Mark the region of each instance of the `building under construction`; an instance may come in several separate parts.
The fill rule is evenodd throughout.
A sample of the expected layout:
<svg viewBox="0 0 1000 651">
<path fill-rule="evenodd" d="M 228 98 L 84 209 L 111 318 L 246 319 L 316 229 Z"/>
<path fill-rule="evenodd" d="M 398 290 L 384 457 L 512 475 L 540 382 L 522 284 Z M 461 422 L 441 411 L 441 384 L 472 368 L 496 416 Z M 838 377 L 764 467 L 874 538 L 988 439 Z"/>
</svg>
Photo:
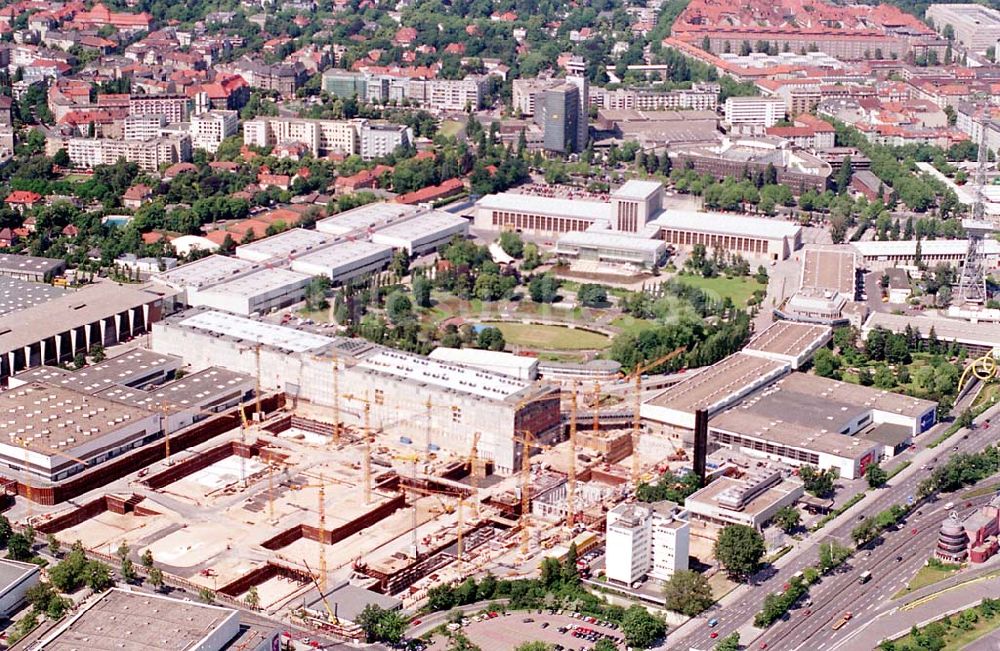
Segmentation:
<svg viewBox="0 0 1000 651">
<path fill-rule="evenodd" d="M 378 346 L 363 340 L 327 336 L 213 311 L 195 310 L 171 317 L 158 324 L 153 336 L 154 351 L 183 356 L 195 368 L 219 366 L 259 376 L 262 389 L 283 391 L 292 400 L 330 408 L 336 419 L 360 427 L 363 405 L 368 404 L 373 424 L 421 454 L 441 449 L 464 454 L 470 448 L 473 433 L 480 432 L 478 455 L 494 465 L 498 472 L 509 473 L 520 467 L 521 447 L 515 440 L 525 432 L 544 441 L 557 438 L 561 421 L 559 389 L 478 369 L 465 367 Z"/>
</svg>

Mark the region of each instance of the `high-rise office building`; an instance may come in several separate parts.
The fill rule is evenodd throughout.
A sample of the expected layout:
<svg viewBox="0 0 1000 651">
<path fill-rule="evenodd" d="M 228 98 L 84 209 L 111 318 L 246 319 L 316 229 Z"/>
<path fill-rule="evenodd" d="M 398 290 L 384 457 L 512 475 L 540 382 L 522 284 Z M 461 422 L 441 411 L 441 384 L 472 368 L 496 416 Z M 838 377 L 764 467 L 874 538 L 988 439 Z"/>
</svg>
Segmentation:
<svg viewBox="0 0 1000 651">
<path fill-rule="evenodd" d="M 579 141 L 580 135 L 579 129 L 580 109 L 579 90 L 575 85 L 567 83 L 554 88 L 544 90 L 543 140 L 544 148 L 548 151 L 564 154 L 580 151 Z"/>
</svg>

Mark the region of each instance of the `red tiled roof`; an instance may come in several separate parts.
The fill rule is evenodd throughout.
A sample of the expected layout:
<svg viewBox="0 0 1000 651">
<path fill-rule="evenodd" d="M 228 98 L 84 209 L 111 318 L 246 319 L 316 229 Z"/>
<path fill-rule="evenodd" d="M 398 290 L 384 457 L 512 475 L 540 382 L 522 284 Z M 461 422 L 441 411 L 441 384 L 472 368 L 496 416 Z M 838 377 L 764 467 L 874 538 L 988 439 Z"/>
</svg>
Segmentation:
<svg viewBox="0 0 1000 651">
<path fill-rule="evenodd" d="M 31 204 L 36 203 L 42 199 L 41 195 L 33 191 L 15 190 L 9 194 L 5 200 L 6 203 L 13 204 Z"/>
<path fill-rule="evenodd" d="M 444 198 L 460 192 L 464 189 L 464 184 L 461 179 L 455 178 L 447 180 L 440 184 L 435 186 L 429 186 L 416 191 L 397 196 L 395 200 L 397 203 L 410 204 L 415 204 Z"/>
</svg>

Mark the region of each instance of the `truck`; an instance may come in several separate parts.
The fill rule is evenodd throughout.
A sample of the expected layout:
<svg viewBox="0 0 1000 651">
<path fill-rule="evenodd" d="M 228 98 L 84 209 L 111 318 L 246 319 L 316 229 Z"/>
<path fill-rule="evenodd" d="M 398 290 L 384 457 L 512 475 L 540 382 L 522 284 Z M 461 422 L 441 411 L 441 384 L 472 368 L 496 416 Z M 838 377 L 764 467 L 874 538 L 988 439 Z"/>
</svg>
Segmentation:
<svg viewBox="0 0 1000 651">
<path fill-rule="evenodd" d="M 837 621 L 832 625 L 832 630 L 838 630 L 847 624 L 847 623 L 853 616 L 851 612 L 845 612 L 843 616 Z"/>
<path fill-rule="evenodd" d="M 872 576 L 871 571 L 865 570 L 859 575 L 858 580 L 858 584 L 864 584 L 871 580 Z"/>
</svg>

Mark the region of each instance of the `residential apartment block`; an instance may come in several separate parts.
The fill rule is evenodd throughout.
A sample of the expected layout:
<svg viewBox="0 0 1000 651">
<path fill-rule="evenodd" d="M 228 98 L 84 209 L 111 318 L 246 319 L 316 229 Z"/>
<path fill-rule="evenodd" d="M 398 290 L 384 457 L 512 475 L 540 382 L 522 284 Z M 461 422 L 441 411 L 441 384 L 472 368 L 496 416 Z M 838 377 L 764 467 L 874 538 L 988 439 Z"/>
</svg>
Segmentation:
<svg viewBox="0 0 1000 651">
<path fill-rule="evenodd" d="M 192 153 L 191 139 L 187 134 L 153 138 L 148 140 L 126 140 L 49 136 L 46 141 L 46 154 L 52 156 L 61 149 L 66 149 L 74 168 L 91 169 L 98 164 L 111 165 L 121 159 L 138 164 L 145 171 L 157 171 L 162 165 L 190 161 Z"/>
<path fill-rule="evenodd" d="M 367 120 L 342 121 L 292 118 L 262 117 L 244 123 L 244 144 L 262 147 L 272 147 L 277 145 L 298 142 L 305 144 L 314 156 L 324 156 L 334 153 L 349 155 L 358 154 L 367 159 L 382 157 L 394 151 L 397 147 L 409 145 L 412 139 L 409 129 L 402 125 L 371 122 Z"/>
<path fill-rule="evenodd" d="M 225 138 L 235 135 L 238 131 L 239 123 L 238 112 L 229 110 L 212 110 L 191 117 L 190 132 L 193 147 L 202 149 L 214 153 Z"/>
<path fill-rule="evenodd" d="M 167 123 L 184 122 L 188 118 L 190 101 L 188 97 L 181 95 L 132 95 L 129 99 L 129 112 L 130 116 L 162 115 Z"/>
</svg>

